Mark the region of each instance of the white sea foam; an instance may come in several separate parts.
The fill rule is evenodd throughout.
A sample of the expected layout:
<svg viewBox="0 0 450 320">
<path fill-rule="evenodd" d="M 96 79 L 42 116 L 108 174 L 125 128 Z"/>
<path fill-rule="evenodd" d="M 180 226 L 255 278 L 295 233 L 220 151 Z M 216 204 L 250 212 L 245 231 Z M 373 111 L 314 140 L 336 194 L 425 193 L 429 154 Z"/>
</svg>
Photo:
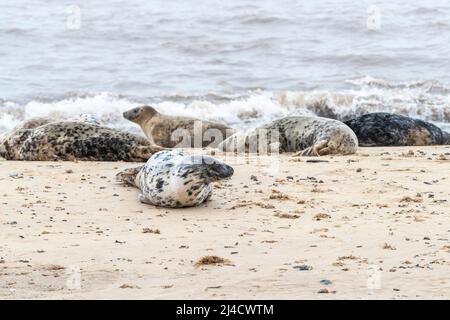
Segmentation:
<svg viewBox="0 0 450 320">
<path fill-rule="evenodd" d="M 7 131 L 21 121 L 34 117 L 45 116 L 57 119 L 75 117 L 81 114 L 90 114 L 108 126 L 140 132 L 137 126 L 121 117 L 124 111 L 145 103 L 154 106 L 159 112 L 170 115 L 187 116 L 224 123 L 237 128 L 250 128 L 265 122 L 288 115 L 315 115 L 344 120 L 370 112 L 388 112 L 401 114 L 437 123 L 446 128 L 450 127 L 450 98 L 446 91 L 448 87 L 435 81 L 419 81 L 407 83 L 398 83 L 367 77 L 350 81 L 356 88 L 340 91 L 287 91 L 279 92 L 255 91 L 240 95 L 228 95 L 210 94 L 192 97 L 179 95 L 148 98 L 144 101 L 111 93 L 85 94 L 73 94 L 68 97 L 53 101 L 34 100 L 23 104 L 11 101 L 0 101 L 0 131 Z"/>
<path fill-rule="evenodd" d="M 343 120 L 371 112 L 384 112 L 395 113 L 446 125 L 450 122 L 450 106 L 449 87 L 436 81 L 419 81 L 399 83 L 367 77 L 348 82 L 360 87 L 339 92 L 320 91 L 304 92 L 284 92 L 278 96 L 282 106 L 295 107 L 299 109 L 306 109 L 317 115 Z"/>
<path fill-rule="evenodd" d="M 112 127 L 136 130 L 137 126 L 122 118 L 123 112 L 143 103 L 109 93 L 100 93 L 95 95 L 84 95 L 77 97 L 73 97 L 51 102 L 34 100 L 22 105 L 14 102 L 4 102 L 0 110 L 0 131 L 7 131 L 22 121 L 34 117 L 51 117 L 57 119 L 74 117 L 80 114 L 91 114 L 103 123 Z M 288 114 L 288 109 L 281 107 L 271 93 L 259 92 L 246 97 L 230 99 L 222 102 L 217 102 L 200 99 L 185 98 L 189 102 L 181 102 L 181 98 L 177 96 L 176 101 L 168 100 L 147 103 L 156 108 L 159 112 L 170 115 L 195 117 L 201 119 L 215 121 L 238 127 L 244 127 Z"/>
</svg>

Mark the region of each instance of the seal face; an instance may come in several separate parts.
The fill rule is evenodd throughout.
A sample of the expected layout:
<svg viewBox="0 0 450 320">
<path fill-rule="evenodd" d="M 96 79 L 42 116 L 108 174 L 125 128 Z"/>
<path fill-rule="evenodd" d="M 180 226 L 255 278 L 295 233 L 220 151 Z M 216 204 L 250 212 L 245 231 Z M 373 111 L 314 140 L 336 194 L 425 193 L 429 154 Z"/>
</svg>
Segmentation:
<svg viewBox="0 0 450 320">
<path fill-rule="evenodd" d="M 175 150 L 166 150 L 154 154 L 147 162 L 144 166 L 128 169 L 117 174 L 117 180 L 138 187 L 141 191 L 139 197 L 139 202 L 165 207 L 187 207 L 196 206 L 206 201 L 210 197 L 213 188 L 212 182 L 227 178 L 232 176 L 234 172 L 232 167 L 216 159 L 209 156 L 197 156 L 185 155 L 183 152 Z"/>
<path fill-rule="evenodd" d="M 268 149 L 273 149 L 275 143 L 279 152 L 299 152 L 295 155 L 310 156 L 316 156 L 332 154 L 352 154 L 356 152 L 358 145 L 358 141 L 354 132 L 342 122 L 328 118 L 301 116 L 290 116 L 273 121 L 243 134 L 239 133 L 229 138 L 217 147 L 226 151 L 235 151 L 239 148 L 244 149 L 247 153 L 257 149 L 254 146 L 258 140 L 259 145 L 258 150 L 261 150 L 261 142 L 266 143 Z M 240 146 L 240 142 L 246 144 Z M 275 140 L 272 138 L 276 136 Z"/>
<path fill-rule="evenodd" d="M 0 156 L 8 160 L 31 160 L 36 161 L 69 160 L 112 161 L 146 161 L 154 153 L 165 148 L 150 144 L 145 138 L 126 132 L 85 122 L 71 121 L 52 122 L 39 126 L 29 128 L 18 128 L 3 136 L 0 142 Z M 25 126 L 30 127 L 30 122 Z"/>
<path fill-rule="evenodd" d="M 400 115 L 380 112 L 381 113 L 372 113 L 363 115 L 354 119 L 349 120 L 345 122 L 355 133 L 359 140 L 360 146 L 414 146 L 435 145 L 450 144 L 450 135 L 431 123 L 416 119 Z"/>
<path fill-rule="evenodd" d="M 123 113 L 124 118 L 137 124 L 141 127 L 148 139 L 158 145 L 170 148 L 177 147 L 181 148 L 190 147 L 215 147 L 225 139 L 233 134 L 235 130 L 223 124 L 200 120 L 195 118 L 174 116 L 165 115 L 158 112 L 153 108 L 149 106 L 142 106 L 134 108 Z"/>
</svg>

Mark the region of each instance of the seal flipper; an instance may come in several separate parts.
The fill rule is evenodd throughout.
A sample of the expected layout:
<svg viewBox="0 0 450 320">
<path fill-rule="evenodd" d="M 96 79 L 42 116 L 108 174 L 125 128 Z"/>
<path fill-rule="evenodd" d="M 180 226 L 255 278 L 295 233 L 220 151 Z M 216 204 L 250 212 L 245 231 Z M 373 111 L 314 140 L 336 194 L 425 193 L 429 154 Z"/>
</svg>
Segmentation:
<svg viewBox="0 0 450 320">
<path fill-rule="evenodd" d="M 119 182 L 136 187 L 139 187 L 136 180 L 137 176 L 141 171 L 144 166 L 142 166 L 144 165 L 133 168 L 128 168 L 116 174 L 116 180 Z"/>
<path fill-rule="evenodd" d="M 313 147 L 309 147 L 309 148 L 302 150 L 294 154 L 293 156 L 318 156 L 318 154 L 314 154 Z"/>
<path fill-rule="evenodd" d="M 166 150 L 168 149 L 155 144 L 150 144 L 147 146 L 136 146 L 132 153 L 135 158 L 142 161 L 146 161 L 154 154 L 160 151 Z"/>
<path fill-rule="evenodd" d="M 211 200 L 212 195 L 213 191 L 211 190 L 208 195 L 203 202 L 206 202 Z"/>
<path fill-rule="evenodd" d="M 325 155 L 329 153 L 328 142 L 327 140 L 322 140 L 310 147 L 298 152 L 293 155 L 295 156 L 316 156 Z"/>
</svg>

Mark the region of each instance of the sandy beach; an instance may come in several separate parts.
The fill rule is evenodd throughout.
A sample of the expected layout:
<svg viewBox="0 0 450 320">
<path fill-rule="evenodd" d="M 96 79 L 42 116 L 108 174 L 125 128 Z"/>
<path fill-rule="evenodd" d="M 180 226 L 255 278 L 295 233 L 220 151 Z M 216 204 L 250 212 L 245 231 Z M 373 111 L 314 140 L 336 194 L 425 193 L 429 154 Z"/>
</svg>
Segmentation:
<svg viewBox="0 0 450 320">
<path fill-rule="evenodd" d="M 212 200 L 197 208 L 174 209 L 158 208 L 137 202 L 138 190 L 115 182 L 115 174 L 121 169 L 136 165 L 132 163 L 90 162 L 28 162 L 0 161 L 0 299 L 88 299 L 311 299 L 449 298 L 450 234 L 449 216 L 450 210 L 450 147 L 360 148 L 356 155 L 313 158 L 283 156 L 254 158 L 229 157 L 225 160 L 235 168 L 232 179 L 215 184 Z M 218 256 L 225 259 L 225 263 L 205 266 L 194 265 L 204 256 Z"/>
</svg>

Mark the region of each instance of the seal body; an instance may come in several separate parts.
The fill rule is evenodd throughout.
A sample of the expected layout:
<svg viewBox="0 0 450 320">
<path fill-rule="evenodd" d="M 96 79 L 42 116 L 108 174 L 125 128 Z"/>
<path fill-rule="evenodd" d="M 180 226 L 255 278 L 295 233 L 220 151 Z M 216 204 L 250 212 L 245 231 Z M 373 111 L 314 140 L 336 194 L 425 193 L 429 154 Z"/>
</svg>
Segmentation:
<svg viewBox="0 0 450 320">
<path fill-rule="evenodd" d="M 8 160 L 27 160 L 40 161 L 63 160 L 121 161 L 146 161 L 152 154 L 163 149 L 150 143 L 143 137 L 122 131 L 85 122 L 71 121 L 61 121 L 59 122 L 52 122 L 39 126 L 30 125 L 29 121 L 24 128 L 18 128 L 3 136 L 0 140 L 0 156 Z"/>
<path fill-rule="evenodd" d="M 32 129 L 52 122 L 56 120 L 49 117 L 34 117 L 32 118 L 22 122 L 12 129 L 12 131 L 23 129 Z"/>
<path fill-rule="evenodd" d="M 356 152 L 358 145 L 358 141 L 354 132 L 342 122 L 331 119 L 318 117 L 300 116 L 291 116 L 279 119 L 263 125 L 244 134 L 240 133 L 225 140 L 218 148 L 227 151 L 235 151 L 239 149 L 243 149 L 247 152 L 251 152 L 252 149 L 263 150 L 265 146 L 260 144 L 266 144 L 269 149 L 273 150 L 274 144 L 278 152 L 299 152 L 295 155 L 310 156 L 315 156 L 333 154 L 352 154 Z M 259 144 L 258 148 L 254 148 L 256 143 Z"/>
<path fill-rule="evenodd" d="M 90 114 L 78 114 L 80 115 L 66 119 L 62 118 L 48 117 L 33 117 L 27 120 L 22 122 L 12 129 L 12 131 L 22 129 L 33 129 L 40 126 L 50 123 L 55 122 L 69 121 L 76 122 L 84 122 L 93 124 L 97 125 L 101 125 L 100 121 L 94 116 Z"/>
<path fill-rule="evenodd" d="M 450 144 L 450 135 L 431 123 L 416 119 L 400 115 L 380 112 L 381 113 L 372 113 L 363 115 L 354 119 L 349 120 L 345 122 L 356 134 L 361 146 L 413 146 L 436 145 Z"/>
<path fill-rule="evenodd" d="M 158 112 L 153 108 L 149 106 L 142 106 L 127 111 L 123 113 L 124 118 L 137 124 L 141 127 L 148 139 L 158 145 L 165 147 L 172 148 L 177 147 L 181 148 L 192 147 L 217 147 L 217 145 L 235 132 L 235 130 L 225 125 L 208 121 L 203 121 L 195 118 L 165 115 Z"/>
<path fill-rule="evenodd" d="M 140 189 L 139 202 L 165 207 L 187 207 L 196 206 L 204 202 L 210 198 L 213 189 L 212 182 L 227 178 L 232 176 L 234 172 L 232 167 L 212 157 L 199 155 L 198 156 L 186 155 L 183 152 L 175 150 L 168 150 L 155 153 L 144 166 L 128 169 L 117 174 L 116 176 L 119 181 L 138 187 Z"/>
</svg>

